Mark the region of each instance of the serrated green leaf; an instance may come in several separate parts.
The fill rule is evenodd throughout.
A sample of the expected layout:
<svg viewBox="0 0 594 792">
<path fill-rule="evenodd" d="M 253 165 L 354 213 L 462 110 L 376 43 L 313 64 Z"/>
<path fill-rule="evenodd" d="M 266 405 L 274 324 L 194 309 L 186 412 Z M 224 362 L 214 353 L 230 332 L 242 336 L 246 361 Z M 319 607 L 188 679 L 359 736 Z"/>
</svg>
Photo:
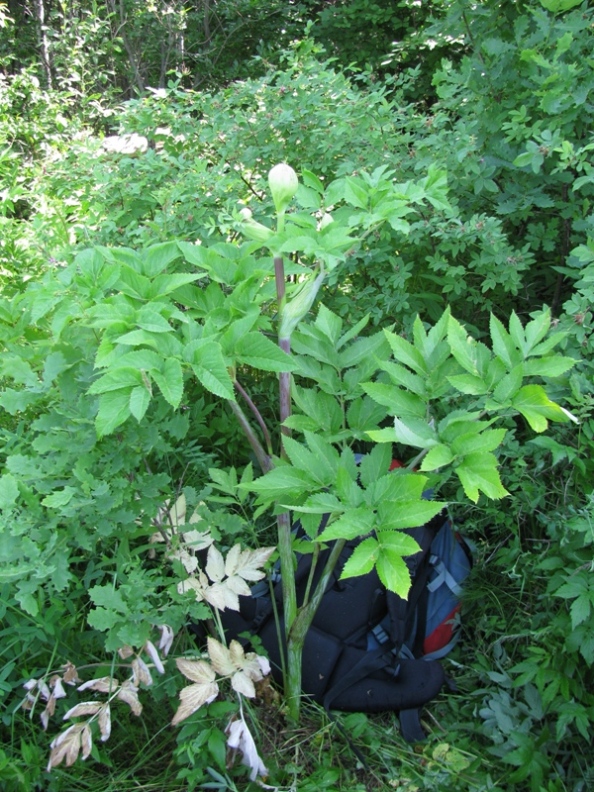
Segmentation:
<svg viewBox="0 0 594 792">
<path fill-rule="evenodd" d="M 483 378 L 467 373 L 466 374 L 454 375 L 446 377 L 448 381 L 456 390 L 469 395 L 482 395 L 488 392 L 488 387 Z"/>
<path fill-rule="evenodd" d="M 137 326 L 142 329 L 152 333 L 166 333 L 173 332 L 173 328 L 165 318 L 159 313 L 157 311 L 142 309 L 138 314 L 136 321 Z"/>
<path fill-rule="evenodd" d="M 453 356 L 463 369 L 472 375 L 480 378 L 484 378 L 484 373 L 487 369 L 491 358 L 491 354 L 489 350 L 485 345 L 468 335 L 465 329 L 457 320 L 450 316 L 448 322 L 448 341 Z"/>
<path fill-rule="evenodd" d="M 361 180 L 351 177 L 346 177 L 344 180 L 344 200 L 348 203 L 356 207 L 363 209 L 367 208 L 369 201 L 369 195 L 366 186 Z"/>
<path fill-rule="evenodd" d="M 175 357 L 166 359 L 160 372 L 153 371 L 151 376 L 159 388 L 166 401 L 176 410 L 179 406 L 183 393 L 183 374 L 180 362 Z"/>
<path fill-rule="evenodd" d="M 233 383 L 227 369 L 220 345 L 211 339 L 205 339 L 198 341 L 192 342 L 185 347 L 184 354 L 185 359 L 189 361 L 196 376 L 203 386 L 214 394 L 235 402 Z"/>
<path fill-rule="evenodd" d="M 336 496 L 326 492 L 316 493 L 310 497 L 301 505 L 291 507 L 296 511 L 300 513 L 313 514 L 340 513 L 345 510 L 344 505 L 340 502 Z"/>
<path fill-rule="evenodd" d="M 549 399 L 543 387 L 539 385 L 525 385 L 512 400 L 512 406 L 525 417 L 532 429 L 537 432 L 543 432 L 548 428 L 548 420 L 563 422 L 571 420 L 570 415 L 557 404 Z"/>
<path fill-rule="evenodd" d="M 370 453 L 363 455 L 360 464 L 360 479 L 362 486 L 366 488 L 370 486 L 383 476 L 388 473 L 392 459 L 391 448 L 385 444 L 381 444 L 374 447 Z"/>
<path fill-rule="evenodd" d="M 379 530 L 397 530 L 417 527 L 428 522 L 445 508 L 445 503 L 420 499 L 409 501 L 399 501 L 395 504 L 389 503 L 381 504 L 378 511 Z"/>
<path fill-rule="evenodd" d="M 455 457 L 450 448 L 442 443 L 430 449 L 422 461 L 420 469 L 422 471 L 428 472 L 436 470 L 451 463 Z"/>
<path fill-rule="evenodd" d="M 279 466 L 247 485 L 239 485 L 256 493 L 263 499 L 281 502 L 294 503 L 296 497 L 312 491 L 316 485 L 311 476 L 300 470 L 286 466 Z"/>
<path fill-rule="evenodd" d="M 491 313 L 490 320 L 490 331 L 492 342 L 492 348 L 495 355 L 504 362 L 505 366 L 509 370 L 519 362 L 519 356 L 515 346 L 509 334 L 502 323 Z"/>
<path fill-rule="evenodd" d="M 322 304 L 320 304 L 314 325 L 330 340 L 332 344 L 336 346 L 339 339 L 343 323 L 342 319 L 327 308 Z"/>
<path fill-rule="evenodd" d="M 9 509 L 14 506 L 19 495 L 19 488 L 16 478 L 10 474 L 5 474 L 0 477 L 0 509 Z"/>
<path fill-rule="evenodd" d="M 76 489 L 69 486 L 63 488 L 55 491 L 51 494 L 43 498 L 41 504 L 49 508 L 61 508 L 69 503 L 76 493 Z"/>
<path fill-rule="evenodd" d="M 401 556 L 411 556 L 421 551 L 421 547 L 415 539 L 407 533 L 403 531 L 390 531 L 380 530 L 377 535 L 379 543 L 382 549 L 387 549 Z"/>
<path fill-rule="evenodd" d="M 426 363 L 420 352 L 410 343 L 401 337 L 391 332 L 386 330 L 385 334 L 396 360 L 412 369 L 418 375 L 424 376 L 428 373 Z"/>
<path fill-rule="evenodd" d="M 368 382 L 362 384 L 362 388 L 375 402 L 388 408 L 390 412 L 395 413 L 403 418 L 412 417 L 422 418 L 427 413 L 427 405 L 420 397 L 396 386 L 379 383 Z"/>
<path fill-rule="evenodd" d="M 509 322 L 509 330 L 511 338 L 515 346 L 521 351 L 523 356 L 526 356 L 528 350 L 528 346 L 527 344 L 523 326 L 516 313 L 512 311 Z"/>
<path fill-rule="evenodd" d="M 101 394 L 99 398 L 99 410 L 95 420 L 96 431 L 99 437 L 110 434 L 130 417 L 130 398 L 131 388 L 124 388 L 117 390 Z"/>
<path fill-rule="evenodd" d="M 181 258 L 181 253 L 177 242 L 172 241 L 154 244 L 142 251 L 141 256 L 143 274 L 152 279 L 165 269 L 170 264 L 177 259 Z"/>
<path fill-rule="evenodd" d="M 499 429 L 487 430 L 479 433 L 473 432 L 460 434 L 451 442 L 451 448 L 454 454 L 459 457 L 477 453 L 481 453 L 492 452 L 501 445 L 506 433 L 506 429 L 501 428 Z"/>
<path fill-rule="evenodd" d="M 507 404 L 520 390 L 523 380 L 524 375 L 528 373 L 525 368 L 526 363 L 520 363 L 512 368 L 500 381 L 493 392 L 493 397 L 499 404 Z"/>
<path fill-rule="evenodd" d="M 420 500 L 423 494 L 428 477 L 416 473 L 412 473 L 396 470 L 385 475 L 370 484 L 366 491 L 366 500 L 370 507 L 381 508 L 384 503 L 388 509 L 398 508 L 398 502 Z"/>
<path fill-rule="evenodd" d="M 306 447 L 292 438 L 287 436 L 283 436 L 282 441 L 285 451 L 289 460 L 294 467 L 312 475 L 320 486 L 327 486 L 331 484 L 333 480 L 333 475 L 327 480 L 328 477 L 324 477 L 324 468 L 318 465 L 315 455 Z"/>
<path fill-rule="evenodd" d="M 411 584 L 410 572 L 406 563 L 399 554 L 395 553 L 389 549 L 380 548 L 380 553 L 376 563 L 376 570 L 381 581 L 388 590 L 394 592 L 404 599 L 407 599 Z"/>
<path fill-rule="evenodd" d="M 549 356 L 551 357 L 531 358 L 525 361 L 524 366 L 526 376 L 554 377 L 558 377 L 563 375 L 575 365 L 576 361 L 570 358 L 561 356 Z"/>
<path fill-rule="evenodd" d="M 292 372 L 296 367 L 294 359 L 280 348 L 277 344 L 258 332 L 249 332 L 242 337 L 235 346 L 235 352 L 238 362 L 264 371 L 279 372 Z"/>
<path fill-rule="evenodd" d="M 146 385 L 144 385 L 133 388 L 130 394 L 129 405 L 131 413 L 138 422 L 140 422 L 144 416 L 150 403 L 151 398 L 151 394 Z"/>
<path fill-rule="evenodd" d="M 142 384 L 142 374 L 138 369 L 127 366 L 124 366 L 111 369 L 92 384 L 87 392 L 91 395 L 105 393 L 111 391 L 116 391 L 123 388 L 128 388 L 135 387 Z"/>
<path fill-rule="evenodd" d="M 401 386 L 408 391 L 425 398 L 427 390 L 424 379 L 413 373 L 407 368 L 399 364 L 388 361 L 379 364 L 379 367 L 388 374 L 392 382 L 397 386 Z"/>
<path fill-rule="evenodd" d="M 435 429 L 426 422 L 420 419 L 409 417 L 403 420 L 395 416 L 394 421 L 394 431 L 396 442 L 406 445 L 426 449 L 433 447 L 439 443 Z"/>
<path fill-rule="evenodd" d="M 375 520 L 375 516 L 366 506 L 353 509 L 349 509 L 328 525 L 317 539 L 324 542 L 339 539 L 345 539 L 350 540 L 366 534 L 372 530 Z"/>
<path fill-rule="evenodd" d="M 499 499 L 509 494 L 502 485 L 498 470 L 496 457 L 491 453 L 474 453 L 465 458 L 455 469 L 466 495 L 474 502 L 478 502 L 479 492 L 483 492 L 488 497 L 492 499 Z"/>
<path fill-rule="evenodd" d="M 372 537 L 368 537 L 355 547 L 350 557 L 346 562 L 340 575 L 340 579 L 344 579 L 367 574 L 373 569 L 379 555 L 379 545 L 376 539 Z"/>
<path fill-rule="evenodd" d="M 572 627 L 575 630 L 577 626 L 588 620 L 594 603 L 594 591 L 590 591 L 588 595 L 582 595 L 573 601 L 570 607 L 570 611 Z"/>
</svg>

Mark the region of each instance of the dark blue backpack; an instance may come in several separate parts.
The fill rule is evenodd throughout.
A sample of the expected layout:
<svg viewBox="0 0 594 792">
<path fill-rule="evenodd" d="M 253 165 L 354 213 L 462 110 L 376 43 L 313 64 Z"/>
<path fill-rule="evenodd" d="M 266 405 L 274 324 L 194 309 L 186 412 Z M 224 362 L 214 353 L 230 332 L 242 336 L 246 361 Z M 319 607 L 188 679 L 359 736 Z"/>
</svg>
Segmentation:
<svg viewBox="0 0 594 792">
<path fill-rule="evenodd" d="M 461 587 L 472 566 L 472 556 L 467 544 L 455 531 L 444 513 L 425 525 L 407 532 L 417 540 L 421 550 L 406 560 L 413 584 L 406 600 L 385 589 L 375 570 L 363 576 L 340 580 L 340 572 L 358 541 L 346 544 L 306 637 L 303 655 L 302 690 L 327 709 L 362 712 L 395 711 L 399 713 L 403 737 L 412 743 L 425 737 L 420 722 L 420 708 L 437 695 L 447 680 L 439 660 L 451 650 L 459 636 L 459 616 Z M 229 638 L 245 633 L 257 634 L 269 655 L 275 676 L 280 679 L 281 664 L 274 610 L 282 614 L 282 595 L 280 577 L 277 568 L 273 573 L 274 606 L 268 582 L 263 581 L 254 587 L 251 597 L 241 598 L 241 612 L 224 611 L 223 622 Z M 296 572 L 298 603 L 303 599 L 311 567 L 311 555 L 299 557 Z M 316 569 L 322 570 L 330 548 L 320 554 Z"/>
</svg>

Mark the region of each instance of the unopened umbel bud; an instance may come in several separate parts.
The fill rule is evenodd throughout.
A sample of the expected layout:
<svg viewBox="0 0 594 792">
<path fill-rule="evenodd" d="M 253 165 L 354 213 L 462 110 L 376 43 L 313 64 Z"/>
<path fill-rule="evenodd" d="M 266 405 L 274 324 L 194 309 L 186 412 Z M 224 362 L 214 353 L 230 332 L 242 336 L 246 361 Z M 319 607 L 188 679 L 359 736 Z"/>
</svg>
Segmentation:
<svg viewBox="0 0 594 792">
<path fill-rule="evenodd" d="M 298 186 L 298 177 L 294 170 L 288 164 L 282 163 L 273 167 L 270 171 L 268 176 L 269 186 L 277 212 L 280 214 L 284 213 L 290 202 L 297 192 Z"/>
<path fill-rule="evenodd" d="M 260 223 L 254 220 L 251 211 L 248 207 L 244 207 L 239 213 L 244 222 L 241 225 L 241 229 L 245 236 L 252 240 L 264 243 L 272 236 L 272 230 Z"/>
</svg>

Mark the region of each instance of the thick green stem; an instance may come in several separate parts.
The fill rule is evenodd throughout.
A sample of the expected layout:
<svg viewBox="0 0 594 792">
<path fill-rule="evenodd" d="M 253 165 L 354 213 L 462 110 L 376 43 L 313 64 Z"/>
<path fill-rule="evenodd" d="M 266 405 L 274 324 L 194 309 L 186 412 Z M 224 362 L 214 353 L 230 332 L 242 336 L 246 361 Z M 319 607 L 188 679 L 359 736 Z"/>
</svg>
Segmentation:
<svg viewBox="0 0 594 792">
<path fill-rule="evenodd" d="M 303 649 L 306 636 L 331 577 L 341 552 L 345 544 L 345 540 L 338 540 L 334 544 L 325 566 L 323 573 L 309 602 L 299 609 L 288 633 L 287 640 L 287 671 L 285 681 L 285 692 L 289 716 L 294 722 L 298 722 L 300 714 L 302 674 L 302 667 Z"/>
<path fill-rule="evenodd" d="M 294 721 L 298 721 L 301 686 L 301 651 L 295 652 L 289 641 L 290 632 L 297 615 L 297 606 L 291 528 L 291 520 L 289 512 L 285 511 L 277 515 L 278 542 L 281 570 L 283 601 L 283 613 L 287 651 L 284 680 L 285 692 L 288 702 L 290 716 Z M 279 415 L 282 433 L 288 432 L 282 425 L 291 413 L 290 390 L 290 372 L 280 372 L 279 377 Z M 285 305 L 285 280 L 283 258 L 276 256 L 274 260 L 279 326 L 282 320 L 282 315 Z M 279 339 L 279 345 L 285 352 L 290 353 L 290 339 Z M 281 449 L 281 454 L 285 452 Z"/>
</svg>

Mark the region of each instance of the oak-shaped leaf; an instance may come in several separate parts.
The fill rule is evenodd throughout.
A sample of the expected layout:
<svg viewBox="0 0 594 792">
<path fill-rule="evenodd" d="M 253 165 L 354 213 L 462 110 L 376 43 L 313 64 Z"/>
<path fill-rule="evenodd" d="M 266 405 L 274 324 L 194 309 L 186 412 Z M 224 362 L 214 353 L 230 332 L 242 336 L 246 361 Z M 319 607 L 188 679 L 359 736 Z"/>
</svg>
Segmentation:
<svg viewBox="0 0 594 792">
<path fill-rule="evenodd" d="M 177 658 L 176 663 L 178 668 L 183 675 L 195 683 L 182 689 L 179 694 L 180 704 L 172 720 L 172 725 L 176 725 L 191 715 L 205 704 L 212 702 L 218 694 L 218 686 L 215 680 L 215 672 L 209 664 L 201 660 L 190 660 L 183 658 Z"/>
</svg>

